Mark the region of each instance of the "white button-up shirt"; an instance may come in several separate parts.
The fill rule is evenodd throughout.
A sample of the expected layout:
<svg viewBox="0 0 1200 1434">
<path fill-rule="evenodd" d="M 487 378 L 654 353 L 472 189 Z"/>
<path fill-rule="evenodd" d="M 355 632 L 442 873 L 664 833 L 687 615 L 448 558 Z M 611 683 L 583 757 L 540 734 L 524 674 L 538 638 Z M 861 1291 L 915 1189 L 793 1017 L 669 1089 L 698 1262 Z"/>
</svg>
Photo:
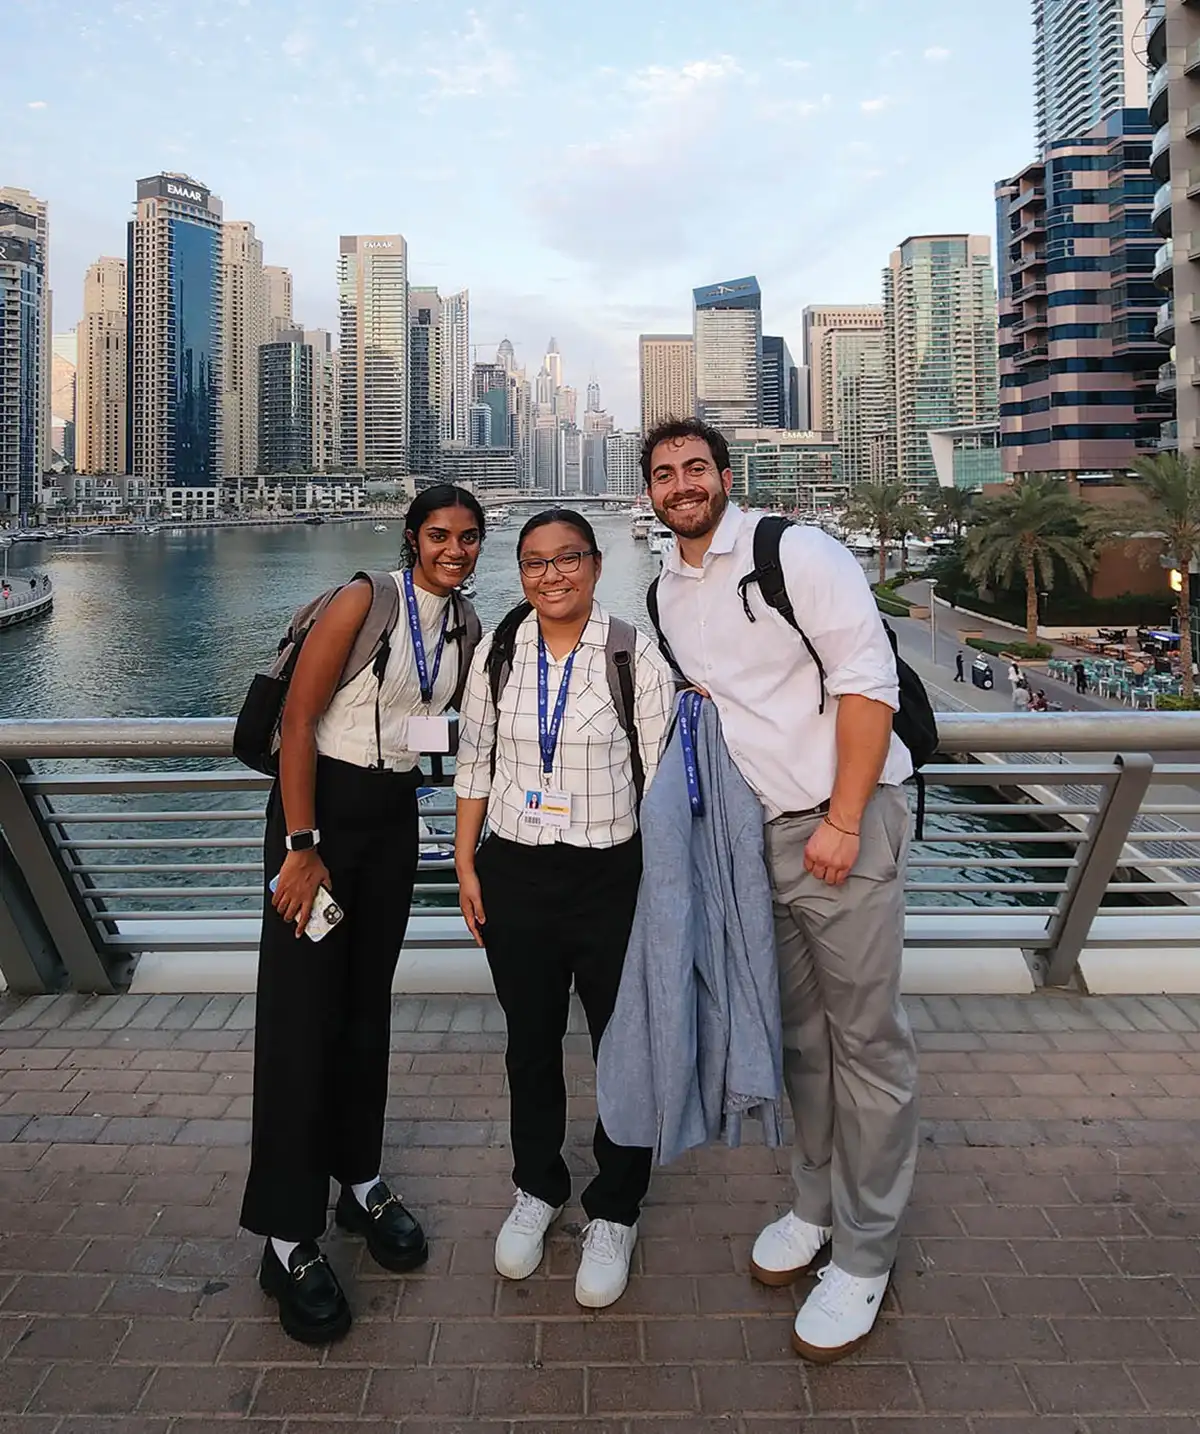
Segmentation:
<svg viewBox="0 0 1200 1434">
<path fill-rule="evenodd" d="M 492 833 L 516 843 L 541 845 L 561 841 L 567 845 L 606 848 L 631 840 L 639 829 L 629 743 L 622 728 L 608 680 L 606 653 L 609 617 L 596 603 L 576 651 L 553 766 L 553 786 L 572 795 L 572 819 L 569 829 L 534 828 L 522 820 L 526 792 L 547 786 L 541 769 L 537 685 L 537 618 L 531 613 L 516 631 L 511 675 L 501 695 L 497 715 L 485 669 L 492 638 L 485 637 L 476 651 L 463 699 L 455 779 L 455 795 L 467 799 L 488 797 L 487 820 Z M 634 667 L 634 719 L 647 788 L 654 775 L 674 706 L 674 677 L 651 640 L 638 631 Z M 566 664 L 548 655 L 548 702 L 553 709 Z M 490 770 L 495 748 L 495 774 Z"/>
<path fill-rule="evenodd" d="M 763 802 L 768 818 L 817 807 L 831 796 L 837 767 L 836 726 L 839 696 L 855 694 L 898 708 L 898 681 L 894 656 L 866 576 L 852 553 L 817 527 L 793 526 L 782 535 L 781 563 L 796 619 L 819 654 L 826 673 L 826 704 L 821 714 L 819 673 L 797 632 L 765 602 L 756 583 L 746 589 L 755 622 L 746 618 L 738 582 L 754 568 L 753 539 L 757 519 L 729 504 L 699 569 L 684 564 L 677 543 L 665 558 L 657 597 L 662 630 L 683 672 L 716 700 L 728 749 L 742 776 Z M 880 781 L 898 785 L 913 773 L 908 749 L 894 734 Z"/>
</svg>

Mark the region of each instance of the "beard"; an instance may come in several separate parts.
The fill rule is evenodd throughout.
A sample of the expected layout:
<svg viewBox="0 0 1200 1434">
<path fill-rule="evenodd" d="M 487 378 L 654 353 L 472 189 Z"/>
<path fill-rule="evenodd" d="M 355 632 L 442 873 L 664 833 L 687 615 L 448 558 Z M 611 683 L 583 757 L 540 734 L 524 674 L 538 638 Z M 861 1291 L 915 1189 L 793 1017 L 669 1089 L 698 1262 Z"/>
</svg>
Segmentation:
<svg viewBox="0 0 1200 1434">
<path fill-rule="evenodd" d="M 686 539 L 702 537 L 711 532 L 720 522 L 728 505 L 728 495 L 722 490 L 715 494 L 698 489 L 674 497 L 671 504 L 655 509 L 660 520 L 678 536 Z M 675 505 L 697 499 L 702 497 L 705 502 L 686 513 L 680 513 Z"/>
</svg>

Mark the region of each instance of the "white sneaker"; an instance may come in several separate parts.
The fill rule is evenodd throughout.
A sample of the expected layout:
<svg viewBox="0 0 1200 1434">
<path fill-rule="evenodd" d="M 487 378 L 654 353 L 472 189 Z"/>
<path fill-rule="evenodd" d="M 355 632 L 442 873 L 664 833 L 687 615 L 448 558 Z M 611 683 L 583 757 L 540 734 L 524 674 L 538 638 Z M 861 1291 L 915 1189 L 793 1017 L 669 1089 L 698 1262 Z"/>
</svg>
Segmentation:
<svg viewBox="0 0 1200 1434">
<path fill-rule="evenodd" d="M 794 1349 L 807 1359 L 819 1363 L 828 1363 L 839 1359 L 857 1349 L 869 1336 L 882 1305 L 890 1274 L 872 1278 L 855 1277 L 831 1263 L 818 1272 L 819 1281 L 796 1316 L 792 1339 Z"/>
<path fill-rule="evenodd" d="M 497 1273 L 511 1280 L 523 1280 L 535 1272 L 543 1257 L 545 1236 L 551 1224 L 561 1213 L 563 1207 L 553 1207 L 533 1195 L 518 1189 L 514 1206 L 497 1236 L 494 1259 Z"/>
<path fill-rule="evenodd" d="M 833 1229 L 810 1224 L 790 1211 L 785 1216 L 762 1229 L 754 1245 L 751 1258 L 751 1272 L 759 1282 L 769 1286 L 785 1286 L 808 1271 L 817 1255 L 830 1239 Z"/>
<path fill-rule="evenodd" d="M 585 1229 L 583 1253 L 575 1284 L 575 1298 L 580 1305 L 590 1308 L 603 1308 L 617 1300 L 624 1291 L 628 1282 L 630 1261 L 637 1238 L 637 1226 L 627 1226 L 604 1220 L 592 1220 Z"/>
</svg>

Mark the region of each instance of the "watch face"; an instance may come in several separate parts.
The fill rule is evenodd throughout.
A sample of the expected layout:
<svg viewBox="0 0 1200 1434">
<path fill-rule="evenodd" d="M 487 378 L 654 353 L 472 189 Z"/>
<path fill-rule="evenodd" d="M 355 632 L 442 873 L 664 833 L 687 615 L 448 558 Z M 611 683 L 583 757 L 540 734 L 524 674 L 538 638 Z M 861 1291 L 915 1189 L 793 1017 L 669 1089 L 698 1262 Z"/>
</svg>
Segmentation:
<svg viewBox="0 0 1200 1434">
<path fill-rule="evenodd" d="M 290 849 L 294 851 L 302 851 L 312 849 L 314 845 L 313 835 L 311 831 L 292 833 L 289 839 Z"/>
</svg>

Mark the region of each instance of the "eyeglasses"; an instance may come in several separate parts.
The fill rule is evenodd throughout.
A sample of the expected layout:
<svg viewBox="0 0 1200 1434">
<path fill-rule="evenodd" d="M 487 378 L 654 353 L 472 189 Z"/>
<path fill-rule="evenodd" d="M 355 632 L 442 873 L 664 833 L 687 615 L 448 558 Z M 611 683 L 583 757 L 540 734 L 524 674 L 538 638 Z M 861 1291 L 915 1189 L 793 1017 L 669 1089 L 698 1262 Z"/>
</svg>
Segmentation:
<svg viewBox="0 0 1200 1434">
<path fill-rule="evenodd" d="M 595 549 L 563 553 L 549 559 L 541 558 L 527 558 L 519 561 L 519 567 L 523 575 L 530 578 L 540 577 L 546 573 L 548 567 L 552 566 L 560 574 L 569 575 L 579 571 L 583 558 L 597 556 Z"/>
</svg>

